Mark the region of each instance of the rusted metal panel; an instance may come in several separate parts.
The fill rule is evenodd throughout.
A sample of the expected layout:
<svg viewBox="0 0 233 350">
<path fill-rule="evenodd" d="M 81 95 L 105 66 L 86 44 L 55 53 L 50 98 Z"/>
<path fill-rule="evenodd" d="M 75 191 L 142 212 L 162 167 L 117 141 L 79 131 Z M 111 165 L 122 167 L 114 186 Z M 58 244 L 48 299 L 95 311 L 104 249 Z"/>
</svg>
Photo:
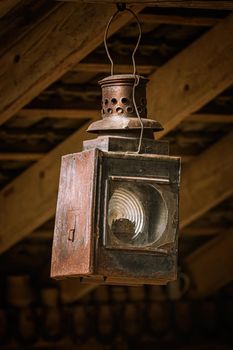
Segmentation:
<svg viewBox="0 0 233 350">
<path fill-rule="evenodd" d="M 90 150 L 79 153 L 71 154 L 63 157 L 62 160 L 58 198 L 56 216 L 53 246 L 51 276 L 56 278 L 69 276 L 82 275 L 90 275 L 93 271 L 93 258 L 94 222 L 95 190 L 95 185 L 97 162 L 97 150 Z"/>
</svg>

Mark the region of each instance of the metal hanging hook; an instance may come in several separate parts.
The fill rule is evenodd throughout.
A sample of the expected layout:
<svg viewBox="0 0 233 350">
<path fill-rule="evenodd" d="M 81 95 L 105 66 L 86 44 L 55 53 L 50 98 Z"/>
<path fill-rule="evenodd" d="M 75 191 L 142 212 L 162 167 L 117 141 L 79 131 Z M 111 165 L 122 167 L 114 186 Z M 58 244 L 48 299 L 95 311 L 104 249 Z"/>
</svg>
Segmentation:
<svg viewBox="0 0 233 350">
<path fill-rule="evenodd" d="M 111 75 L 114 75 L 114 64 L 110 54 L 109 51 L 107 44 L 107 39 L 109 28 L 113 20 L 120 12 L 127 11 L 131 13 L 135 19 L 138 26 L 139 34 L 137 42 L 131 57 L 132 58 L 133 68 L 133 72 L 134 76 L 136 73 L 135 54 L 138 48 L 141 38 L 142 34 L 141 30 L 141 26 L 139 20 L 137 16 L 131 9 L 127 8 L 126 9 L 126 5 L 121 3 L 118 3 L 117 6 L 117 10 L 110 18 L 105 30 L 104 39 L 104 44 L 107 55 L 111 63 Z"/>
</svg>

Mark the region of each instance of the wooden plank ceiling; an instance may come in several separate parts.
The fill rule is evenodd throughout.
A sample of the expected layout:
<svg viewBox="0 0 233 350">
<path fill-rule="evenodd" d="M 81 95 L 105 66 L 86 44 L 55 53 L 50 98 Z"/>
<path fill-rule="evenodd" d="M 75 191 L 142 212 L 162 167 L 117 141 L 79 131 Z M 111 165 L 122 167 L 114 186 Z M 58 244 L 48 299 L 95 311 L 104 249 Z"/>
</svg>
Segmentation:
<svg viewBox="0 0 233 350">
<path fill-rule="evenodd" d="M 43 253 L 44 261 L 49 262 L 53 220 L 55 210 L 60 160 L 61 155 L 81 150 L 83 140 L 89 137 L 85 132 L 88 123 L 99 118 L 100 92 L 97 81 L 109 73 L 110 69 L 102 43 L 106 21 L 114 9 L 113 5 L 82 4 L 78 1 L 56 2 L 41 1 L 36 4 L 31 0 L 9 1 L 9 6 L 0 5 L 0 14 L 3 20 L 0 24 L 0 60 L 1 64 L 0 105 L 0 209 L 0 253 L 1 271 L 7 273 L 5 268 L 28 271 L 43 265 L 38 259 L 32 260 L 31 252 L 38 257 Z M 228 34 L 233 32 L 233 1 L 153 1 L 154 7 L 148 7 L 148 3 L 141 1 L 140 5 L 133 5 L 141 20 L 143 35 L 137 56 L 138 72 L 150 78 L 148 89 L 149 114 L 164 125 L 165 131 L 158 138 L 166 137 L 171 142 L 171 154 L 182 156 L 183 167 L 181 189 L 181 266 L 192 276 L 193 286 L 191 295 L 204 296 L 214 292 L 231 281 L 233 276 L 232 239 L 232 213 L 233 133 L 233 36 Z M 129 60 L 136 38 L 136 28 L 129 15 L 123 12 L 113 24 L 109 46 L 115 60 L 117 73 L 132 72 Z M 214 266 L 215 273 L 208 280 L 203 278 L 202 270 L 209 275 L 209 265 Z M 28 259 L 22 259 L 18 253 L 23 246 L 28 253 Z M 220 260 L 226 250 L 226 254 L 220 265 L 215 264 L 215 255 Z M 16 257 L 19 262 L 15 265 Z"/>
</svg>

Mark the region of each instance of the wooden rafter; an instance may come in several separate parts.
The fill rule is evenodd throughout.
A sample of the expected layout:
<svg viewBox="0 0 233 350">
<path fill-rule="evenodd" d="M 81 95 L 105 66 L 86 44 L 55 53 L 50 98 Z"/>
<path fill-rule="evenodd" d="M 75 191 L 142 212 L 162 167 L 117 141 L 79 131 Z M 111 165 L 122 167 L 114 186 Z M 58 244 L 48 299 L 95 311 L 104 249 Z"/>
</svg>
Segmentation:
<svg viewBox="0 0 233 350">
<path fill-rule="evenodd" d="M 233 133 L 231 133 L 209 148 L 193 161 L 188 164 L 183 168 L 182 175 L 180 198 L 181 205 L 180 212 L 180 227 L 183 228 L 201 216 L 206 212 L 233 194 L 232 178 L 233 170 L 233 153 L 229 150 L 233 150 Z"/>
<path fill-rule="evenodd" d="M 187 121 L 192 122 L 198 123 L 217 124 L 232 124 L 233 122 L 233 115 L 231 114 L 214 114 L 204 113 L 206 114 L 200 113 L 194 113 L 187 118 Z"/>
<path fill-rule="evenodd" d="M 139 17 L 140 23 L 153 24 L 167 24 L 180 25 L 197 26 L 201 26 L 210 27 L 215 25 L 222 19 L 218 18 L 197 16 L 188 16 L 168 15 L 146 14 L 141 14 L 137 17 Z"/>
<path fill-rule="evenodd" d="M 216 291 L 233 280 L 233 257 L 232 253 L 233 247 L 233 231 L 227 230 L 224 232 L 219 232 L 216 238 L 212 239 L 207 243 L 202 246 L 188 256 L 185 261 L 185 267 L 189 272 L 192 279 L 193 288 L 191 290 L 191 295 L 194 297 L 205 297 Z"/>
<path fill-rule="evenodd" d="M 88 109 L 59 109 L 31 108 L 33 109 L 28 108 L 24 108 L 17 113 L 17 117 L 27 118 L 31 118 L 32 120 L 35 118 L 42 118 L 46 117 L 53 118 L 61 118 L 76 119 L 85 118 L 100 117 L 100 110 Z M 233 124 L 233 115 L 231 114 L 194 113 L 186 117 L 188 122 L 200 123 L 215 124 L 213 123 L 220 124 Z"/>
<path fill-rule="evenodd" d="M 72 119 L 89 118 L 96 118 L 100 117 L 100 111 L 96 110 L 82 109 L 21 109 L 17 114 L 17 116 L 25 118 L 42 118 L 46 117 L 53 118 L 68 118 Z"/>
<path fill-rule="evenodd" d="M 0 161 L 37 161 L 42 158 L 45 154 L 43 153 L 39 153 L 21 152 L 0 152 Z"/>
<path fill-rule="evenodd" d="M 42 224 L 53 217 L 55 211 L 60 163 L 61 155 L 81 150 L 83 139 L 91 138 L 86 132 L 87 124 L 86 124 L 53 150 L 47 154 L 39 161 L 14 180 L 1 191 L 0 196 L 0 220 L 1 224 L 0 231 L 0 252 L 3 252 L 15 243 L 26 236 Z"/>
<path fill-rule="evenodd" d="M 180 233 L 182 238 L 184 236 L 189 237 L 206 236 L 214 236 L 222 232 L 222 231 L 226 229 L 223 227 L 213 226 L 201 227 L 194 227 L 190 226 L 192 227 L 185 227 Z M 51 234 L 50 232 L 50 236 L 51 238 Z"/>
<path fill-rule="evenodd" d="M 28 28 L 24 35 L 9 48 L 0 58 L 0 62 L 2 67 L 1 74 L 0 101 L 0 124 L 7 120 L 33 98 L 53 82 L 59 78 L 98 46 L 102 41 L 107 20 L 114 11 L 114 7 L 110 6 L 97 6 L 89 4 L 60 3 L 57 7 L 43 19 L 38 20 L 38 23 L 33 23 L 32 28 Z M 129 13 L 125 12 L 120 15 L 111 27 L 111 33 L 116 31 L 127 23 L 131 18 Z M 134 7 L 136 12 L 143 8 L 142 4 Z"/>
<path fill-rule="evenodd" d="M 102 73 L 106 73 L 110 74 L 110 64 L 108 63 L 103 63 L 97 62 L 99 63 L 82 62 L 75 66 L 72 70 L 78 72 L 85 72 Z M 143 74 L 147 75 L 150 74 L 158 68 L 156 65 L 137 64 L 137 69 L 138 73 L 143 75 Z M 132 67 L 128 64 L 114 64 L 114 70 L 116 73 L 118 72 L 122 74 L 127 74 L 132 71 Z"/>
<path fill-rule="evenodd" d="M 20 1 L 21 0 L 9 0 L 5 1 L 1 1 L 0 4 L 0 17 L 2 17 L 11 11 Z"/>
<path fill-rule="evenodd" d="M 132 3 L 137 3 L 146 4 L 147 6 L 166 7 L 190 8 L 215 9 L 223 9 L 232 10 L 233 8 L 233 1 L 228 0 L 228 1 L 220 0 L 222 1 L 216 0 L 123 0 L 120 2 L 129 4 Z M 105 4 L 118 3 L 118 0 L 59 0 L 57 1 L 76 2 L 81 3 L 85 2 L 86 3 Z"/>
<path fill-rule="evenodd" d="M 233 15 L 230 15 L 184 50 L 150 76 L 150 81 L 148 85 L 148 108 L 150 117 L 154 115 L 164 127 L 165 131 L 160 133 L 160 137 L 174 128 L 184 119 L 198 110 L 228 87 L 233 83 L 233 37 L 228 34 L 233 31 Z"/>
</svg>

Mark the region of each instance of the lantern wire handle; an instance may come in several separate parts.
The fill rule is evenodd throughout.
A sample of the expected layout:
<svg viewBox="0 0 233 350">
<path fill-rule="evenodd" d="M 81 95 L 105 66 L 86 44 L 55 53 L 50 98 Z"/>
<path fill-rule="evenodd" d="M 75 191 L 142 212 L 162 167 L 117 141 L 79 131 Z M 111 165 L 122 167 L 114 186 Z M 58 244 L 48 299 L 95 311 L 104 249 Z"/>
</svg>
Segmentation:
<svg viewBox="0 0 233 350">
<path fill-rule="evenodd" d="M 110 18 L 106 27 L 104 35 L 104 44 L 107 55 L 111 63 L 111 75 L 114 75 L 114 64 L 110 54 L 109 51 L 107 44 L 107 39 L 109 28 L 113 20 L 118 14 L 119 13 L 123 11 L 127 11 L 131 13 L 135 19 L 138 26 L 139 33 L 137 42 L 132 54 L 131 59 L 132 57 L 133 67 L 133 74 L 135 75 L 136 73 L 135 54 L 138 48 L 141 38 L 142 34 L 141 27 L 139 20 L 137 16 L 131 9 L 120 6 L 118 3 L 117 10 Z"/>
<path fill-rule="evenodd" d="M 139 75 L 136 74 L 135 54 L 138 48 L 141 38 L 142 34 L 141 27 L 139 20 L 136 14 L 131 9 L 127 8 L 126 8 L 125 4 L 117 4 L 117 10 L 110 18 L 106 27 L 104 35 L 104 44 L 107 55 L 111 63 L 111 75 L 114 75 L 114 64 L 107 45 L 107 39 L 109 28 L 111 24 L 114 19 L 120 12 L 127 11 L 131 13 L 135 19 L 138 26 L 139 33 L 137 42 L 132 54 L 131 59 L 132 57 L 133 69 L 133 74 L 135 78 L 132 94 L 133 104 L 139 121 L 141 126 L 141 130 L 140 135 L 138 148 L 137 153 L 141 152 L 142 141 L 143 137 L 144 127 L 143 123 L 139 114 L 135 99 L 135 90 L 139 83 L 140 79 Z"/>
</svg>

